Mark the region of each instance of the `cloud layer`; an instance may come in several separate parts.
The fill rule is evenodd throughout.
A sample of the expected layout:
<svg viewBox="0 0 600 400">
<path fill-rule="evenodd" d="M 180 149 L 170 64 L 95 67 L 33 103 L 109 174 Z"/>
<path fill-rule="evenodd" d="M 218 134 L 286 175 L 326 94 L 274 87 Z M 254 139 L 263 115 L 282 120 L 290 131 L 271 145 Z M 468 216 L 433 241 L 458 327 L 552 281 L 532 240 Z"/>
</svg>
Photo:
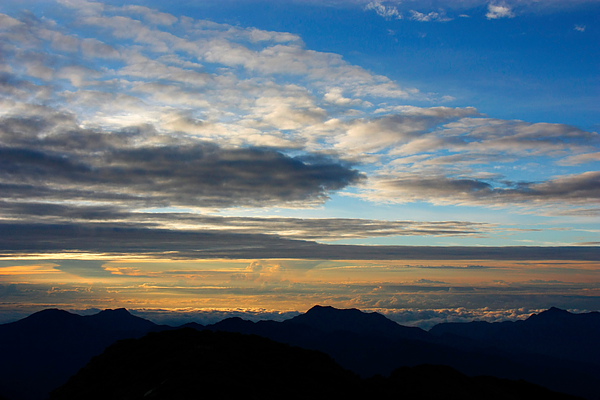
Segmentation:
<svg viewBox="0 0 600 400">
<path fill-rule="evenodd" d="M 351 63 L 338 54 L 309 49 L 298 34 L 217 23 L 131 5 L 122 6 L 79 0 L 58 2 L 42 14 L 34 10 L 0 15 L 0 203 L 2 210 L 0 247 L 6 255 L 71 252 L 185 258 L 204 257 L 361 259 L 490 257 L 496 259 L 516 258 L 596 259 L 589 247 L 557 249 L 448 247 L 429 250 L 421 247 L 364 247 L 323 244 L 328 241 L 405 236 L 483 238 L 502 229 L 494 224 L 450 219 L 434 222 L 403 219 L 243 217 L 244 208 L 269 209 L 322 207 L 334 195 L 358 198 L 364 203 L 421 203 L 485 207 L 559 216 L 598 214 L 600 174 L 597 170 L 599 134 L 564 124 L 498 119 L 470 106 L 452 107 L 444 105 L 444 95 L 427 93 Z M 396 2 L 364 2 L 362 12 L 374 12 L 385 18 L 406 18 L 422 22 L 448 20 L 444 9 L 403 10 Z M 512 3 L 485 3 L 489 19 L 516 17 Z"/>
<path fill-rule="evenodd" d="M 43 115 L 47 110 L 37 106 L 35 117 L 6 117 L 0 120 L 1 158 L 3 197 L 8 200 L 26 198 L 30 201 L 83 201 L 124 203 L 146 207 L 165 206 L 229 207 L 236 205 L 255 205 L 266 206 L 281 203 L 300 203 L 323 202 L 329 192 L 359 181 L 361 176 L 357 171 L 325 158 L 314 157 L 308 162 L 293 158 L 273 150 L 253 148 L 222 148 L 213 143 L 177 138 L 140 128 L 109 132 L 80 128 L 70 116 L 61 114 Z"/>
<path fill-rule="evenodd" d="M 370 201 L 397 202 L 425 201 L 434 204 L 472 204 L 495 207 L 513 205 L 560 208 L 587 207 L 598 199 L 597 172 L 584 169 L 587 164 L 595 162 L 600 135 L 567 125 L 500 120 L 484 116 L 472 107 L 414 107 L 399 102 L 433 100 L 431 96 L 346 62 L 340 55 L 308 50 L 299 36 L 289 33 L 238 27 L 168 14 L 140 6 L 117 7 L 91 1 L 59 2 L 54 20 L 27 13 L 17 17 L 2 14 L 2 106 L 0 134 L 3 159 L 0 178 L 5 199 L 28 199 L 40 202 L 74 201 L 127 202 L 133 207 L 168 206 L 228 207 L 285 205 L 293 207 L 324 203 L 332 192 L 359 185 L 354 195 Z M 535 164 L 555 163 L 554 175 L 539 173 L 534 180 L 523 179 L 511 165 L 524 163 L 522 176 Z M 490 19 L 510 16 L 509 5 L 489 4 Z M 393 6 L 370 2 L 366 7 L 386 16 L 396 15 Z M 415 19 L 433 19 L 432 15 L 415 12 Z"/>
<path fill-rule="evenodd" d="M 362 246 L 325 244 L 258 233 L 242 233 L 231 230 L 179 230 L 104 224 L 48 224 L 2 223 L 0 229 L 4 237 L 0 244 L 0 250 L 5 256 L 81 253 L 112 257 L 148 257 L 182 259 L 223 258 L 240 259 L 260 259 L 265 258 L 337 260 L 341 259 L 374 260 L 571 260 L 599 261 L 600 257 L 596 247 L 577 246 L 531 247 L 522 246 L 488 247 L 448 246 L 444 247 L 422 246 Z M 317 221 L 315 225 L 325 229 L 328 225 Z"/>
</svg>

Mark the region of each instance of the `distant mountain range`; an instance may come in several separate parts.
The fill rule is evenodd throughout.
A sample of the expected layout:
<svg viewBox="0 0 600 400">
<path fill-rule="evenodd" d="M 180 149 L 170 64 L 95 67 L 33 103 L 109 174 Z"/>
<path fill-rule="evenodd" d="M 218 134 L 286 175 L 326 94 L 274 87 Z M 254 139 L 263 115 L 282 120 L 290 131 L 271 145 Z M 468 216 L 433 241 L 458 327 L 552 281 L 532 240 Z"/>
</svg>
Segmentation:
<svg viewBox="0 0 600 400">
<path fill-rule="evenodd" d="M 330 307 L 315 306 L 307 312 L 282 322 L 268 321 L 251 322 L 240 318 L 229 318 L 212 325 L 186 324 L 184 332 L 204 332 L 200 339 L 193 333 L 186 334 L 201 348 L 208 346 L 203 340 L 233 340 L 226 332 L 237 335 L 235 341 L 251 340 L 238 334 L 256 335 L 279 343 L 264 346 L 293 346 L 312 351 L 316 350 L 330 356 L 336 366 L 322 374 L 338 374 L 337 369 L 349 371 L 345 378 L 353 382 L 342 384 L 353 390 L 379 390 L 386 394 L 387 387 L 396 387 L 397 382 L 421 382 L 430 390 L 426 382 L 428 376 L 443 380 L 449 376 L 465 385 L 455 390 L 465 398 L 464 390 L 482 393 L 485 379 L 472 377 L 486 375 L 504 379 L 523 380 L 557 391 L 594 400 L 600 399 L 597 380 L 600 375 L 600 312 L 574 314 L 554 308 L 532 316 L 522 321 L 494 323 L 479 322 L 440 324 L 427 331 L 418 328 L 402 326 L 377 313 L 367 313 L 354 309 L 341 310 Z M 183 334 L 174 332 L 175 327 L 159 325 L 132 315 L 126 309 L 106 310 L 92 316 L 82 316 L 59 310 L 53 309 L 39 312 L 19 321 L 0 326 L 0 400 L 44 400 L 50 391 L 63 384 L 84 366 L 89 365 L 68 384 L 73 385 L 81 379 L 94 379 L 89 369 L 98 371 L 120 357 L 113 348 L 135 351 L 122 346 L 144 346 L 148 339 L 120 342 L 90 364 L 90 360 L 118 340 L 141 338 L 152 331 L 151 340 L 171 341 Z M 234 360 L 240 349 L 220 355 L 245 365 L 246 372 L 254 374 L 259 367 L 246 359 Z M 189 349 L 195 361 L 186 361 L 181 365 L 202 365 L 214 362 Z M 508 381 L 514 391 L 525 393 L 538 387 Z M 174 369 L 180 370 L 180 360 L 163 360 Z M 55 399 L 68 399 L 67 391 L 57 392 Z M 221 332 L 222 338 L 212 337 L 210 332 Z M 321 354 L 315 358 L 328 365 Z M 139 368 L 135 359 L 129 368 Z M 495 385 L 505 381 L 497 378 Z M 478 398 L 492 398 L 486 394 Z M 111 395 L 102 398 L 117 398 Z M 435 367 L 441 365 L 453 368 Z"/>
</svg>

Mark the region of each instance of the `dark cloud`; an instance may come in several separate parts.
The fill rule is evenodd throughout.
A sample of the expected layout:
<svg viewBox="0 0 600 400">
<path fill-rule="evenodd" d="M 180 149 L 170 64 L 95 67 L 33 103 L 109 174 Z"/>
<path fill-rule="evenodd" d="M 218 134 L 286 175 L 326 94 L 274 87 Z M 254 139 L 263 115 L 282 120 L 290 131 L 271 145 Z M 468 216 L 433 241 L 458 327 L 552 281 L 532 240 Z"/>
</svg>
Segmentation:
<svg viewBox="0 0 600 400">
<path fill-rule="evenodd" d="M 522 190 L 522 194 L 533 197 L 539 197 L 555 199 L 562 199 L 595 200 L 600 199 L 600 171 L 589 171 L 584 173 L 576 175 L 570 175 L 561 177 L 541 183 L 528 185 Z"/>
<path fill-rule="evenodd" d="M 294 239 L 311 240 L 332 240 L 394 236 L 470 236 L 481 237 L 496 228 L 492 224 L 463 221 L 439 221 L 435 222 L 419 221 L 394 221 L 348 218 L 322 218 L 228 217 L 181 212 L 152 212 L 130 211 L 124 204 L 102 205 L 82 205 L 17 201 L 0 201 L 0 205 L 5 220 L 19 221 L 24 220 L 30 223 L 113 222 L 123 223 L 140 228 L 171 228 L 176 225 L 196 226 L 209 231 L 217 229 L 222 232 L 257 234 L 272 234 Z M 31 193 L 36 187 L 26 189 L 21 187 L 21 193 Z M 78 198 L 77 193 L 72 193 L 72 198 Z M 13 186 L 12 191 L 18 191 Z"/>
<path fill-rule="evenodd" d="M 381 194 L 388 197 L 394 196 L 402 201 L 428 200 L 433 202 L 496 205 L 519 204 L 523 205 L 537 203 L 547 205 L 559 202 L 572 205 L 585 204 L 600 199 L 600 171 L 589 171 L 579 174 L 561 176 L 542 182 L 526 182 L 498 181 L 481 179 L 463 178 L 448 176 L 435 176 L 425 177 L 414 174 L 403 175 L 396 177 L 391 176 L 376 178 L 376 185 Z"/>
<path fill-rule="evenodd" d="M 313 157 L 310 163 L 273 150 L 254 148 L 222 148 L 215 144 L 184 138 L 176 141 L 169 137 L 152 134 L 150 140 L 145 129 L 133 129 L 116 132 L 80 129 L 70 115 L 54 113 L 45 117 L 15 118 L 3 118 L 0 122 L 0 183 L 3 187 L 3 198 L 21 198 L 26 194 L 37 201 L 76 200 L 102 201 L 121 199 L 144 205 L 180 205 L 214 207 L 225 207 L 241 205 L 264 206 L 288 203 L 319 203 L 324 201 L 331 192 L 363 179 L 359 172 L 339 162 L 321 157 Z"/>
<path fill-rule="evenodd" d="M 36 224 L 2 223 L 0 227 L 0 251 L 5 255 L 35 253 L 78 252 L 108 253 L 121 256 L 134 255 L 149 255 L 166 258 L 187 258 L 278 259 L 292 258 L 305 259 L 416 260 L 600 260 L 599 247 L 524 247 L 514 246 L 500 247 L 472 247 L 392 246 L 328 245 L 308 241 L 286 239 L 275 235 L 252 234 L 212 231 L 192 231 L 160 229 L 146 229 L 127 225 L 103 224 Z"/>
</svg>

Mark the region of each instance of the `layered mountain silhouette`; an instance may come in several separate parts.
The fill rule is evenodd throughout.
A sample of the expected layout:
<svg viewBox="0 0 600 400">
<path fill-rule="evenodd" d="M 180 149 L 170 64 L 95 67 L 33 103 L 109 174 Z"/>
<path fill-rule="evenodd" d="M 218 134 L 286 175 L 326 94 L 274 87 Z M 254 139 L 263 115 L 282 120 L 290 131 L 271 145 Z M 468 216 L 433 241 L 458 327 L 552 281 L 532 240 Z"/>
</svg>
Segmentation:
<svg viewBox="0 0 600 400">
<path fill-rule="evenodd" d="M 486 378 L 471 378 L 484 375 L 513 380 L 525 380 L 554 390 L 595 400 L 600 398 L 596 382 L 600 372 L 599 344 L 600 313 L 575 314 L 553 308 L 522 321 L 495 323 L 479 322 L 437 325 L 428 332 L 418 328 L 402 326 L 377 313 L 366 313 L 355 309 L 343 310 L 317 305 L 305 313 L 282 322 L 268 321 L 251 322 L 240 318 L 229 318 L 212 325 L 186 324 L 187 332 L 200 332 L 218 341 L 230 332 L 242 341 L 240 334 L 249 334 L 278 342 L 278 345 L 325 353 L 317 358 L 327 365 L 322 357 L 333 360 L 337 368 L 350 371 L 338 376 L 352 376 L 346 385 L 354 390 L 382 390 L 384 395 L 403 380 L 418 381 L 417 376 L 406 378 L 412 374 L 424 374 L 423 386 L 432 386 L 426 383 L 427 375 L 442 374 L 435 379 L 442 380 L 447 375 L 466 384 L 458 392 L 481 393 L 486 388 L 478 388 Z M 132 315 L 126 309 L 106 310 L 92 316 L 82 316 L 55 309 L 42 311 L 17 322 L 0 325 L 0 395 L 10 400 L 44 400 L 50 391 L 63 384 L 80 369 L 117 340 L 142 337 L 150 332 L 156 332 L 147 337 L 168 342 L 175 328 L 156 324 Z M 260 367 L 246 359 L 239 360 L 240 366 L 245 363 L 247 374 Z M 501 381 L 519 391 L 528 391 L 524 383 Z M 147 343 L 143 341 L 124 341 L 115 346 L 139 346 L 130 343 Z M 180 361 L 173 359 L 165 363 L 176 370 Z M 221 357 L 234 357 L 240 352 L 230 351 Z M 433 365 L 444 365 L 454 368 L 447 370 Z M 197 365 L 187 360 L 185 366 Z M 209 362 L 198 359 L 197 364 Z M 487 395 L 478 398 L 493 398 Z"/>
<path fill-rule="evenodd" d="M 306 313 L 283 322 L 263 321 L 255 323 L 237 318 L 226 319 L 216 324 L 205 327 L 207 329 L 260 335 L 277 341 L 324 352 L 334 358 L 340 365 L 365 377 L 376 375 L 388 376 L 397 368 L 403 366 L 416 366 L 421 364 L 448 365 L 470 376 L 487 375 L 510 379 L 523 379 L 559 391 L 593 399 L 600 398 L 595 382 L 600 373 L 600 361 L 584 362 L 585 354 L 593 354 L 598 348 L 597 336 L 586 332 L 594 332 L 595 321 L 600 317 L 598 313 L 572 314 L 562 310 L 562 316 L 568 314 L 582 325 L 579 329 L 566 328 L 572 336 L 567 340 L 566 335 L 550 344 L 528 348 L 524 345 L 515 348 L 516 343 L 529 341 L 525 335 L 522 339 L 516 335 L 511 338 L 511 346 L 502 346 L 495 342 L 487 342 L 484 334 L 481 340 L 474 340 L 471 335 L 449 334 L 433 329 L 429 332 L 420 329 L 401 326 L 377 313 L 365 313 L 358 310 L 340 310 L 330 307 L 315 306 Z M 535 332 L 534 336 L 541 337 L 559 335 L 564 322 L 561 316 L 550 326 L 537 322 L 540 318 L 552 321 L 556 311 L 552 309 L 538 315 L 532 315 L 527 321 L 487 324 L 499 328 L 515 324 L 524 326 L 524 332 Z M 579 354 L 574 354 L 567 358 L 555 356 L 555 348 L 566 345 L 576 340 Z M 458 324 L 452 326 L 461 326 L 470 324 Z"/>
<path fill-rule="evenodd" d="M 480 321 L 465 323 L 445 323 L 434 326 L 430 331 L 433 335 L 451 337 L 464 337 L 475 341 L 479 346 L 494 347 L 518 353 L 536 353 L 574 361 L 596 363 L 600 363 L 600 345 L 597 341 L 600 337 L 600 313 L 596 312 L 581 314 L 574 314 L 554 307 L 539 314 L 535 314 L 523 321 L 509 321 L 497 323 L 491 323 Z"/>
<path fill-rule="evenodd" d="M 92 316 L 83 316 L 56 309 L 49 309 L 36 313 L 16 322 L 0 325 L 0 395 L 12 399 L 32 400 L 45 398 L 50 390 L 62 384 L 95 356 L 101 353 L 108 346 L 120 339 L 140 337 L 150 332 L 167 328 L 132 315 L 126 309 L 106 310 Z"/>
<path fill-rule="evenodd" d="M 225 332 L 199 331 L 189 328 L 178 330 L 151 334 L 143 338 L 121 341 L 110 347 L 100 356 L 95 358 L 65 385 L 52 393 L 51 400 L 157 399 L 174 400 L 212 398 L 232 399 L 236 398 L 268 400 L 273 399 L 348 399 L 359 398 L 462 399 L 545 399 L 566 400 L 574 398 L 525 382 L 510 381 L 489 377 L 470 378 L 449 367 L 431 366 L 398 369 L 388 378 L 361 379 L 356 375 L 342 368 L 323 353 L 286 345 L 257 336 Z"/>
</svg>

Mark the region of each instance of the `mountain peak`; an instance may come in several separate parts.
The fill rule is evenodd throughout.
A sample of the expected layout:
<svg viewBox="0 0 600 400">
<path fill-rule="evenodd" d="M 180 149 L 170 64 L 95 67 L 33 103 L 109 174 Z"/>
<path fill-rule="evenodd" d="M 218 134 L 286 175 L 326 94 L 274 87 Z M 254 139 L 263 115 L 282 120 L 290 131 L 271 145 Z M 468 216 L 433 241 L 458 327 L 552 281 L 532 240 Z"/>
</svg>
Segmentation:
<svg viewBox="0 0 600 400">
<path fill-rule="evenodd" d="M 58 326 L 62 324 L 69 323 L 75 323 L 80 317 L 80 316 L 61 309 L 51 308 L 53 309 L 47 309 L 36 312 L 21 320 L 15 322 L 12 324 L 27 325 L 40 325 L 38 324 L 53 326 Z"/>
<path fill-rule="evenodd" d="M 156 326 L 153 322 L 134 315 L 124 308 L 120 308 L 116 309 L 106 309 L 94 315 L 84 317 L 88 322 L 101 327 L 104 329 L 117 330 L 140 330 L 145 331 Z"/>
<path fill-rule="evenodd" d="M 557 319 L 568 318 L 575 315 L 565 310 L 555 307 L 551 307 L 551 308 L 542 312 L 538 314 L 534 314 L 527 319 L 529 319 L 549 321 Z"/>
<path fill-rule="evenodd" d="M 389 336 L 394 336 L 399 335 L 417 338 L 427 334 L 419 328 L 405 327 L 387 318 L 383 315 L 376 312 L 364 312 L 354 308 L 348 309 L 339 309 L 329 306 L 316 305 L 310 309 L 304 314 L 299 315 L 287 321 L 289 323 L 303 324 L 325 332 L 348 331 L 360 334 L 375 334 Z"/>
<path fill-rule="evenodd" d="M 55 308 L 48 308 L 50 309 L 45 309 L 34 313 L 32 314 L 28 317 L 26 318 L 33 318 L 31 317 L 37 318 L 42 316 L 46 317 L 47 316 L 57 317 L 58 316 L 77 315 L 61 309 Z"/>
<path fill-rule="evenodd" d="M 125 308 L 118 308 L 116 309 L 106 309 L 101 311 L 96 315 L 104 315 L 123 316 L 132 316 L 132 314 Z"/>
<path fill-rule="evenodd" d="M 315 305 L 306 312 L 305 315 L 312 314 L 310 315 L 325 314 L 335 314 L 343 313 L 350 314 L 348 313 L 359 314 L 367 314 L 355 308 L 347 309 L 339 309 L 331 306 L 327 306 Z"/>
<path fill-rule="evenodd" d="M 555 307 L 551 307 L 551 308 L 543 312 L 544 313 L 563 314 L 563 315 L 567 314 L 571 314 L 571 313 L 565 310 Z"/>
</svg>

